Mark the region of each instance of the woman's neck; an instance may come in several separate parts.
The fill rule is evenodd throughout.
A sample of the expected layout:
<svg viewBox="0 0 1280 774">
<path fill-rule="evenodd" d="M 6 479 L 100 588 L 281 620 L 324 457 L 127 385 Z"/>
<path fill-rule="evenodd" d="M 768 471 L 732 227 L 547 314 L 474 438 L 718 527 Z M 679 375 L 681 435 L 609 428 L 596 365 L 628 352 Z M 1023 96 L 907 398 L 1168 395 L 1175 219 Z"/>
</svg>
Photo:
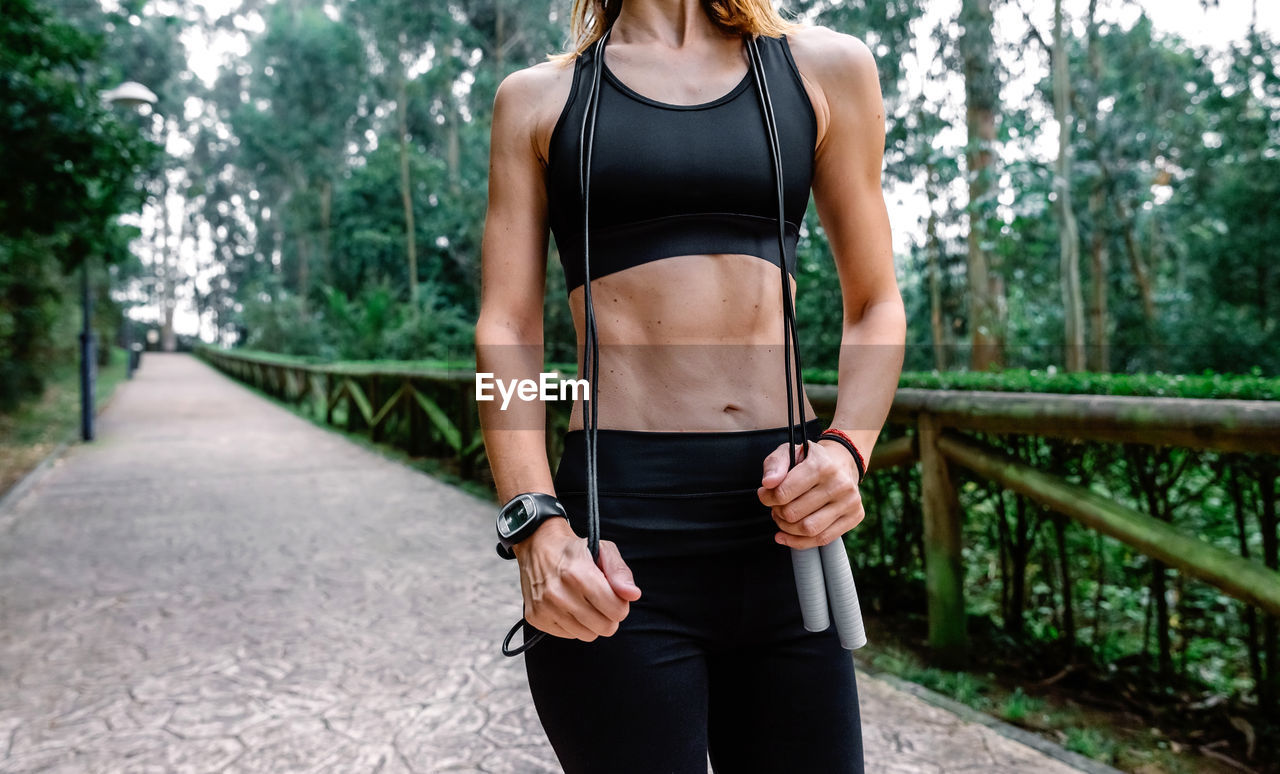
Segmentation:
<svg viewBox="0 0 1280 774">
<path fill-rule="evenodd" d="M 670 49 L 674 51 L 700 48 L 704 45 L 722 42 L 729 36 L 717 27 L 707 15 L 701 0 L 625 0 L 617 18 L 612 26 L 611 43 L 632 44 Z"/>
</svg>

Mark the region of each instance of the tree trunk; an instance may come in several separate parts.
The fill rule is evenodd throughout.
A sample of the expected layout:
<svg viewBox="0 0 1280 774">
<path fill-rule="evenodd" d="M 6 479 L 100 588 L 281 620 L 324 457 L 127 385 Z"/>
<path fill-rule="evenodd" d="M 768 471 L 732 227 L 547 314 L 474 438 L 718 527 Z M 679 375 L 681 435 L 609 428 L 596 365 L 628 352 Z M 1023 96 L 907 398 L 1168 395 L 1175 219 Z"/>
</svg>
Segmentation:
<svg viewBox="0 0 1280 774">
<path fill-rule="evenodd" d="M 305 179 L 301 173 L 295 171 L 293 191 L 290 198 L 297 198 L 297 206 L 293 209 L 304 216 L 304 220 L 294 224 L 295 257 L 296 261 L 295 268 L 296 293 L 298 294 L 300 305 L 303 310 L 307 309 L 310 281 L 310 262 L 311 254 L 310 233 L 314 226 L 310 204 L 304 199 L 308 190 Z"/>
<path fill-rule="evenodd" d="M 1091 77 L 1092 99 L 1084 116 L 1086 138 L 1099 164 L 1099 174 L 1094 180 L 1089 202 L 1091 228 L 1090 241 L 1090 259 L 1091 291 L 1088 332 L 1090 344 L 1086 361 L 1090 369 L 1096 372 L 1110 372 L 1108 291 L 1109 259 L 1109 247 L 1104 226 L 1105 210 L 1105 192 L 1109 176 L 1098 134 L 1101 71 L 1102 71 L 1101 49 L 1098 42 L 1097 0 L 1091 0 L 1089 7 L 1087 53 Z"/>
<path fill-rule="evenodd" d="M 461 195 L 460 144 L 458 121 L 456 111 L 450 111 L 447 118 L 448 125 L 447 144 L 447 164 L 451 194 L 456 198 Z"/>
<path fill-rule="evenodd" d="M 495 83 L 500 81 L 505 74 L 505 48 L 506 44 L 504 8 L 505 4 L 498 1 L 495 5 L 495 37 L 494 44 L 495 54 L 494 59 L 497 77 Z"/>
<path fill-rule="evenodd" d="M 297 262 L 297 291 L 302 309 L 306 308 L 308 300 L 310 277 L 310 244 L 308 236 L 303 229 L 299 229 L 296 235 L 295 245 Z"/>
<path fill-rule="evenodd" d="M 1159 470 L 1165 452 L 1125 445 L 1134 479 L 1130 484 L 1134 489 L 1134 497 L 1145 501 L 1149 515 L 1162 521 L 1171 522 L 1171 516 L 1164 488 L 1173 484 L 1172 480 L 1159 482 Z M 1157 672 L 1164 681 L 1171 679 L 1173 674 L 1170 631 L 1170 614 L 1167 595 L 1167 565 L 1162 561 L 1152 558 L 1150 562 L 1152 573 L 1150 584 L 1150 595 L 1154 605 L 1154 620 L 1152 624 L 1157 638 Z"/>
<path fill-rule="evenodd" d="M 1089 209 L 1093 226 L 1090 243 L 1091 298 L 1089 308 L 1089 338 L 1090 344 L 1085 366 L 1096 372 L 1110 372 L 1109 319 L 1107 288 L 1107 279 L 1109 271 L 1109 251 L 1101 221 L 1104 216 L 1103 207 L 1103 188 L 1100 180 L 1092 191 L 1089 202 Z"/>
<path fill-rule="evenodd" d="M 166 304 L 166 320 L 165 327 L 169 339 L 166 346 L 166 351 L 176 351 L 177 347 L 176 336 L 173 326 L 173 320 L 176 313 L 177 296 L 176 291 L 180 284 L 181 262 L 181 250 L 185 237 L 185 233 L 189 215 L 187 208 L 188 199 L 184 191 L 180 191 L 180 201 L 178 209 L 178 226 L 172 240 L 174 245 L 168 265 L 168 279 L 166 285 L 168 289 Z"/>
<path fill-rule="evenodd" d="M 320 214 L 321 224 L 319 236 L 320 248 L 318 269 L 324 282 L 333 282 L 333 272 L 330 259 L 331 223 L 333 185 L 331 180 L 326 179 L 321 183 L 320 200 Z"/>
<path fill-rule="evenodd" d="M 1060 252 L 1060 278 L 1064 310 L 1065 370 L 1075 372 L 1085 369 L 1084 347 L 1084 317 L 1079 264 L 1079 237 L 1071 196 L 1071 171 L 1070 158 L 1073 121 L 1070 112 L 1070 92 L 1068 50 L 1063 19 L 1062 0 L 1055 0 L 1053 58 L 1053 83 L 1055 118 L 1059 128 L 1059 139 L 1054 188 L 1057 195 L 1057 209 L 1059 217 Z"/>
<path fill-rule="evenodd" d="M 1274 570 L 1280 570 L 1280 533 L 1276 530 L 1280 524 L 1277 508 L 1277 468 L 1274 460 L 1263 457 L 1258 460 L 1259 504 L 1259 522 L 1262 534 L 1262 559 L 1265 565 Z M 1258 687 L 1260 709 L 1274 713 L 1280 705 L 1280 624 L 1274 616 L 1265 616 L 1263 620 L 1263 650 L 1267 667 L 1264 681 Z"/>
<path fill-rule="evenodd" d="M 170 332 L 166 324 L 166 308 L 168 277 L 168 197 L 170 185 L 166 171 L 161 170 L 162 183 L 157 210 L 158 222 L 155 237 L 155 254 L 153 263 L 154 283 L 154 301 L 156 305 L 156 317 L 160 335 L 159 347 L 161 351 L 169 351 Z"/>
<path fill-rule="evenodd" d="M 1167 581 L 1166 566 L 1161 562 L 1152 560 L 1152 575 L 1151 593 L 1155 603 L 1155 622 L 1157 638 L 1157 670 L 1162 679 L 1169 680 L 1173 674 L 1173 668 L 1171 651 L 1170 622 L 1168 599 L 1166 592 Z"/>
<path fill-rule="evenodd" d="M 1127 217 L 1127 213 L 1121 209 L 1122 205 L 1117 203 L 1118 214 L 1124 223 L 1123 233 L 1126 252 L 1134 279 L 1138 287 L 1144 315 L 1148 323 L 1153 326 L 1156 322 L 1156 316 L 1153 289 L 1136 240 L 1132 221 Z"/>
<path fill-rule="evenodd" d="M 1053 520 L 1057 552 L 1058 568 L 1062 583 L 1061 595 L 1063 608 L 1061 641 L 1067 663 L 1075 663 L 1076 633 L 1073 592 L 1074 588 L 1066 537 L 1067 517 L 1055 513 Z"/>
<path fill-rule="evenodd" d="M 1240 555 L 1246 559 L 1251 557 L 1246 519 L 1245 493 L 1241 483 L 1241 465 L 1236 462 L 1228 462 L 1221 474 L 1227 483 L 1233 507 L 1233 514 Z M 1247 646 L 1250 673 L 1257 685 L 1262 685 L 1264 678 L 1263 667 L 1259 645 L 1258 611 L 1255 607 L 1246 605 L 1242 612 L 1246 630 L 1245 641 Z"/>
<path fill-rule="evenodd" d="M 1097 559 L 1095 582 L 1095 594 L 1093 600 L 1093 625 L 1090 638 L 1089 650 L 1096 650 L 1099 642 L 1103 640 L 1103 630 L 1105 622 L 1103 615 L 1103 594 L 1106 582 L 1106 554 L 1103 549 L 1102 536 L 1098 533 L 1094 534 L 1094 552 Z"/>
<path fill-rule="evenodd" d="M 161 329 L 161 350 L 167 352 L 176 351 L 176 336 L 173 325 L 176 303 L 176 254 L 178 247 L 174 246 L 172 238 L 169 196 L 172 189 L 167 167 L 162 172 L 164 183 L 161 204 L 159 209 L 161 218 L 159 264 L 161 279 L 159 297 L 160 308 L 158 317 Z M 164 123 L 166 138 L 170 132 L 170 124 L 167 118 Z"/>
<path fill-rule="evenodd" d="M 971 369 L 983 370 L 1004 365 L 1003 325 L 999 315 L 1001 284 L 986 245 L 991 240 L 989 214 L 992 208 L 990 200 L 994 178 L 995 113 L 1000 89 L 991 57 L 993 18 L 989 0 L 963 0 L 960 14 L 961 32 L 960 47 L 964 65 L 968 145 L 966 152 L 969 194 L 968 273 L 969 309 L 972 345 Z"/>
<path fill-rule="evenodd" d="M 943 318 L 942 300 L 941 245 L 937 231 L 937 218 L 934 208 L 934 188 L 935 172 L 933 163 L 926 163 L 925 191 L 929 212 L 926 228 L 926 247 L 927 265 L 930 299 L 930 324 L 933 346 L 935 368 L 942 372 L 948 371 L 947 342 L 946 327 Z"/>
<path fill-rule="evenodd" d="M 416 240 L 416 231 L 411 184 L 408 129 L 407 124 L 407 78 L 397 56 L 397 122 L 399 142 L 401 198 L 404 216 L 408 282 L 411 313 L 416 320 L 418 312 L 418 278 Z M 405 35 L 400 37 L 402 50 L 405 43 Z"/>
</svg>

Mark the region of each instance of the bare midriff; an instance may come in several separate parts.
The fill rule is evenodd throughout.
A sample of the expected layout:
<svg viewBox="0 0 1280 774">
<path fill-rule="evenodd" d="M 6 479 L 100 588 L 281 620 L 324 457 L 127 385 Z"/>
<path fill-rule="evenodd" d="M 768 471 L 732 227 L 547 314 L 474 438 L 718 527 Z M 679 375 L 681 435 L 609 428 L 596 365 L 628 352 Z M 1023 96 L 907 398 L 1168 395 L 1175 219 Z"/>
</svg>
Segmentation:
<svg viewBox="0 0 1280 774">
<path fill-rule="evenodd" d="M 704 254 L 667 257 L 593 279 L 591 289 L 600 352 L 597 405 L 598 428 L 646 431 L 733 431 L 785 427 L 788 415 L 786 369 L 795 370 L 784 359 L 784 331 L 780 267 L 758 257 L 740 254 Z M 590 377 L 582 370 L 585 341 L 585 292 L 578 286 L 568 296 L 577 336 L 580 378 Z M 574 402 L 568 430 L 582 430 L 582 398 Z M 792 375 L 791 422 L 800 422 L 795 410 L 798 388 Z M 816 416 L 806 396 L 804 421 Z M 789 291 L 794 295 L 795 282 L 788 277 Z"/>
</svg>

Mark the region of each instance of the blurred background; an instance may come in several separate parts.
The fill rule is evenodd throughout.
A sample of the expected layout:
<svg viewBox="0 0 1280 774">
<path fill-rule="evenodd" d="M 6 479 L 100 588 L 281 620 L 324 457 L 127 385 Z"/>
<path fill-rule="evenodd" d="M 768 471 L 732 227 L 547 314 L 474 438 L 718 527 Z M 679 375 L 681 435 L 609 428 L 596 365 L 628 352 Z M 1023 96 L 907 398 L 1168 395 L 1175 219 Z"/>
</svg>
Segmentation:
<svg viewBox="0 0 1280 774">
<path fill-rule="evenodd" d="M 3 43 L 15 116 L 1 129 L 6 166 L 1 400 L 10 402 L 38 387 L 40 374 L 61 356 L 79 304 L 60 279 L 90 256 L 104 340 L 116 335 L 123 315 L 159 335 L 150 346 L 171 350 L 197 340 L 327 358 L 425 358 L 466 351 L 476 310 L 490 111 L 497 81 L 567 45 L 566 3 L 255 0 L 170 3 L 79 0 L 8 0 Z M 877 56 L 887 112 L 885 183 L 910 327 L 908 369 L 1015 366 L 1128 371 L 1277 373 L 1280 348 L 1270 346 L 1278 315 L 1277 101 L 1275 4 L 1248 0 L 1064 2 L 1064 35 L 1056 41 L 1052 0 L 796 3 L 788 8 L 798 17 L 864 38 Z M 834 270 L 820 225 L 811 211 L 803 248 L 801 323 L 813 366 L 833 367 L 840 323 Z M 547 314 L 554 359 L 566 359 L 572 338 L 553 248 L 548 274 Z M 127 80 L 150 87 L 159 101 L 142 111 L 102 108 L 87 95 Z M 1066 59 L 1067 102 L 1056 106 L 1049 60 L 1059 45 Z M 1069 342 L 1081 342 L 1079 364 L 1063 355 Z M 1059 255 L 1068 220 L 1072 254 Z M 76 186 L 85 202 L 67 199 L 63 185 Z M 76 227 L 87 217 L 102 222 L 91 230 Z M 1060 197 L 1054 179 L 1070 181 Z"/>
<path fill-rule="evenodd" d="M 2 0 L 0 47 L 0 491 L 36 463 L 75 424 L 81 317 L 88 308 L 102 393 L 124 378 L 129 351 L 237 350 L 261 363 L 468 367 L 472 360 L 493 94 L 502 77 L 569 46 L 566 0 L 187 0 Z M 782 7 L 786 14 L 860 37 L 876 55 L 887 114 L 884 184 L 909 327 L 904 387 L 1276 401 L 1280 385 L 1280 6 L 1271 0 L 802 0 Z M 1131 771 L 1279 771 L 1280 645 L 1275 614 L 1171 570 L 1163 563 L 973 479 L 955 485 L 967 514 L 965 561 L 970 622 L 996 659 L 968 672 L 940 671 L 913 656 L 926 610 L 920 478 L 884 472 L 869 489 L 883 506 L 849 542 L 873 613 L 901 609 L 901 646 L 879 664 Z M 1275 453 L 1244 442 L 1217 450 L 1089 445 L 1072 458 L 1039 435 L 1022 451 L 1072 481 L 1100 483 L 1115 499 L 1275 570 L 1279 553 Z M 812 205 L 802 233 L 798 315 L 809 381 L 833 384 L 841 332 L 840 296 L 830 249 Z M 460 477 L 487 491 L 474 424 L 423 390 L 420 405 Z M 573 334 L 554 245 L 548 262 L 546 306 L 548 361 L 573 363 Z M 356 415 L 349 396 L 336 423 L 358 432 L 379 423 Z M 1035 672 L 1043 695 L 1020 688 Z"/>
</svg>

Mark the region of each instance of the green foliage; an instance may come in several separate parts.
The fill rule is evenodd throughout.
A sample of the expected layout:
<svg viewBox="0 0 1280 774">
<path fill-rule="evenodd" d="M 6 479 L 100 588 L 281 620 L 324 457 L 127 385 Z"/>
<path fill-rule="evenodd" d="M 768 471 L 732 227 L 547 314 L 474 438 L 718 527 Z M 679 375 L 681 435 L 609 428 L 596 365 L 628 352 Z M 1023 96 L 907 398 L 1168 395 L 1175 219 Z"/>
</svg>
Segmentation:
<svg viewBox="0 0 1280 774">
<path fill-rule="evenodd" d="M 1200 375 L 1153 373 L 1121 374 L 1086 372 L 1060 372 L 1056 368 L 1044 369 L 1009 368 L 998 372 L 917 372 L 903 371 L 898 387 L 957 390 L 984 390 L 1008 392 L 1045 392 L 1050 393 L 1198 398 L 1224 398 L 1263 400 L 1280 400 L 1280 378 L 1264 376 L 1261 368 L 1256 366 L 1247 374 L 1223 374 L 1206 371 Z M 835 370 L 805 368 L 806 383 L 835 384 L 838 376 Z"/>
<path fill-rule="evenodd" d="M 72 336 L 62 343 L 53 337 L 60 316 L 64 313 L 63 292 L 64 279 L 56 261 L 51 259 L 46 240 L 35 239 L 17 240 L 0 235 L 0 411 L 11 411 L 22 397 L 38 395 L 42 391 L 45 378 L 66 353 L 57 346 L 75 343 Z"/>
<path fill-rule="evenodd" d="M 138 207 L 141 193 L 134 187 L 135 174 L 152 161 L 157 149 L 100 102 L 89 78 L 97 73 L 94 59 L 101 54 L 99 43 L 58 20 L 30 0 L 7 0 L 0 22 L 0 105 L 5 110 L 0 126 L 0 168 L 5 169 L 7 194 L 0 196 L 0 233 L 15 238 L 66 233 L 71 241 L 58 254 L 67 268 L 75 267 L 91 247 L 109 217 Z"/>
<path fill-rule="evenodd" d="M 996 31 L 965 2 L 961 16 L 921 29 L 928 5 L 900 0 L 836 5 L 800 0 L 795 13 L 865 41 L 875 55 L 886 102 L 885 193 L 901 182 L 929 201 L 928 221 L 902 222 L 911 210 L 888 198 L 893 227 L 919 231 L 919 239 L 894 258 L 908 318 L 905 388 L 1280 400 L 1280 348 L 1276 348 L 1280 212 L 1277 45 L 1262 34 L 1223 54 L 1163 37 L 1144 15 L 1127 27 L 1103 22 L 1095 40 L 1067 39 L 1073 96 L 1071 193 L 1080 230 L 1082 287 L 1105 290 L 1108 353 L 1084 373 L 1063 373 L 1060 237 L 1053 187 L 1056 124 L 1050 120 L 1052 84 L 1037 35 Z M 352 0 L 326 17 L 312 1 L 267 7 L 249 55 L 224 70 L 212 96 L 233 137 L 206 130 L 202 215 L 216 231 L 217 264 L 225 269 L 224 311 L 245 345 L 315 362 L 424 367 L 437 360 L 470 361 L 488 177 L 488 133 L 494 88 L 507 73 L 540 61 L 564 37 L 564 7 L 545 2 L 439 7 L 403 0 Z M 960 474 L 969 618 L 1003 654 L 1091 663 L 1102 673 L 1142 674 L 1157 667 L 1157 633 L 1167 624 L 1178 685 L 1243 697 L 1253 690 L 1247 612 L 1206 586 L 1168 574 L 1171 620 L 1155 622 L 1154 563 L 1072 524 L 1062 534 L 1069 578 L 1064 582 L 1053 518 L 1024 500 Z M 1167 455 L 1088 444 L 1069 450 L 1048 439 L 988 439 L 1032 463 L 1137 508 L 1161 510 L 1181 528 L 1223 547 L 1263 555 L 1260 480 L 1270 480 L 1253 459 L 1178 451 Z M 924 607 L 919 476 L 901 469 L 867 478 L 867 522 L 846 538 L 868 590 L 885 595 L 885 609 L 909 611 Z M 835 384 L 843 318 L 835 255 L 814 205 L 803 222 L 796 308 L 808 381 Z M 992 374 L 958 371 L 969 359 L 969 229 L 976 223 L 1004 307 L 1006 367 Z M 558 264 L 551 259 L 544 298 L 547 359 L 573 370 L 574 336 Z M 994 124 L 998 155 L 986 194 L 968 201 L 969 119 Z M 916 95 L 904 67 L 923 32 L 939 52 L 920 72 L 953 88 Z M 1046 74 L 1030 93 L 1001 88 L 1013 61 Z M 959 678 L 934 673 L 919 678 L 981 702 L 981 690 Z M 1013 719 L 1034 712 L 1033 702 L 1017 692 L 1002 709 Z M 1080 734 L 1072 745 L 1105 756 L 1105 744 Z M 436 428 L 449 435 L 445 404 L 434 404 Z M 991 111 L 989 116 L 966 115 L 965 95 Z M 408 241 L 417 247 L 417 277 L 409 277 Z M 419 307 L 409 308 L 410 279 L 420 282 Z M 406 236 L 405 183 L 415 225 Z"/>
<path fill-rule="evenodd" d="M 1017 686 L 1012 693 L 1005 700 L 1001 714 L 1005 719 L 1015 723 L 1027 720 L 1029 716 L 1043 710 L 1044 702 L 1040 699 L 1029 697 L 1023 692 L 1021 686 Z"/>
<path fill-rule="evenodd" d="M 1093 728 L 1076 728 L 1067 729 L 1064 747 L 1068 750 L 1096 760 L 1110 762 L 1114 760 L 1116 745 L 1102 732 Z"/>
<path fill-rule="evenodd" d="M 984 682 L 967 672 L 936 669 L 930 669 L 913 679 L 927 687 L 955 698 L 959 701 L 972 705 L 977 704 L 983 696 L 985 689 Z"/>
<path fill-rule="evenodd" d="M 354 300 L 332 286 L 325 285 L 319 288 L 325 302 L 321 307 L 306 307 L 297 295 L 283 289 L 277 279 L 267 279 L 257 285 L 259 293 L 244 304 L 243 319 L 249 333 L 244 343 L 246 348 L 292 355 L 309 356 L 318 361 L 404 361 L 473 359 L 474 323 L 460 316 L 456 309 L 443 302 L 435 284 L 421 285 L 417 315 L 411 307 L 398 301 L 396 293 L 387 281 L 368 284 Z"/>
<path fill-rule="evenodd" d="M 1118 541 L 1066 520 L 1060 542 L 1054 515 L 1024 497 L 1005 491 L 955 465 L 953 471 L 963 513 L 962 561 L 969 626 L 982 662 L 1038 681 L 1069 667 L 1071 681 L 1103 691 L 1122 685 L 1136 702 L 1149 703 L 1152 726 L 1220 723 L 1223 714 L 1205 708 L 1226 702 L 1231 711 L 1274 732 L 1266 683 L 1267 646 L 1258 633 L 1269 622 L 1260 612 L 1189 576 L 1169 570 Z M 1275 565 L 1274 516 L 1276 462 L 1268 455 L 1222 453 L 1137 444 L 1075 443 L 1057 439 L 977 433 L 978 438 L 1033 466 L 1173 525 L 1175 529 L 1225 550 Z M 919 471 L 915 466 L 872 472 L 862 486 L 868 518 L 844 539 L 857 562 L 864 607 L 924 615 L 922 563 L 915 546 L 921 538 Z M 1081 752 L 1107 759 L 1116 752 L 1101 739 L 1083 735 L 1073 742 Z M 935 676 L 917 678 L 957 696 L 967 690 Z M 884 435 L 893 437 L 901 429 L 891 424 Z M 1007 712 L 1024 712 L 1012 700 Z"/>
<path fill-rule="evenodd" d="M 353 301 L 331 287 L 324 287 L 323 291 L 327 302 L 323 310 L 324 327 L 333 335 L 326 340 L 327 345 L 335 348 L 346 359 L 366 360 L 381 356 L 382 345 L 392 327 L 398 325 L 401 319 L 392 292 L 385 283 L 366 287 L 360 297 Z"/>
<path fill-rule="evenodd" d="M 332 20 L 311 4 L 272 7 L 241 68 L 225 74 L 217 96 L 241 145 L 222 156 L 236 172 L 236 183 L 209 187 L 223 203 L 237 196 L 254 219 L 269 207 L 273 221 L 262 221 L 253 262 L 227 249 L 229 294 L 243 299 L 258 267 L 272 267 L 277 248 L 284 287 L 299 293 L 299 268 L 306 263 L 314 280 L 306 301 L 324 305 L 323 282 L 356 299 L 367 284 L 389 281 L 405 304 L 409 284 L 402 184 L 408 182 L 420 281 L 438 283 L 437 293 L 464 318 L 476 315 L 480 231 L 485 205 L 488 118 L 495 86 L 506 73 L 540 60 L 562 34 L 543 3 L 484 6 L 453 14 L 399 0 L 356 0 Z M 1229 54 L 1196 51 L 1164 37 L 1141 15 L 1129 28 L 1102 23 L 1095 43 L 1100 68 L 1094 74 L 1084 38 L 1068 40 L 1077 112 L 1099 106 L 1094 121 L 1071 138 L 1085 286 L 1106 289 L 1110 355 L 1098 371 L 1235 374 L 1280 372 L 1273 335 L 1277 275 L 1272 234 L 1275 174 L 1264 174 L 1277 138 L 1264 107 L 1276 98 L 1274 43 L 1262 34 Z M 964 149 L 937 140 L 961 121 L 943 105 L 910 93 L 901 64 L 888 53 L 912 47 L 921 6 L 895 0 L 845 9 L 803 2 L 794 11 L 866 41 L 875 54 L 887 103 L 886 179 L 912 183 L 928 176 L 934 219 L 928 239 L 895 258 L 909 320 L 907 370 L 928 371 L 941 351 L 951 369 L 967 361 L 966 205 L 947 189 L 964 171 Z M 1007 318 L 1005 377 L 1063 363 L 1058 228 L 1052 200 L 1052 159 L 1038 152 L 1011 154 L 988 198 L 1001 197 L 1002 212 L 981 201 L 992 268 L 1000 277 Z M 842 334 L 841 291 L 827 234 L 813 206 L 804 220 L 797 309 L 805 365 L 833 372 Z M 1044 116 L 1053 84 L 1046 74 L 1030 98 L 993 106 L 999 142 L 1022 149 L 1048 146 Z M 954 36 L 963 31 L 950 22 L 928 31 L 940 44 L 938 65 L 993 80 L 977 91 L 991 96 L 1005 75 Z M 547 348 L 557 359 L 569 359 L 573 335 L 553 270 L 546 291 Z M 1089 257 L 1095 234 L 1108 259 L 1104 277 L 1093 278 Z M 930 255 L 937 255 L 941 284 L 936 311 L 925 272 Z M 1114 394 L 1159 394 L 1159 388 L 1111 384 Z M 333 184 L 330 222 L 323 217 L 323 186 Z M 943 339 L 935 349 L 929 320 L 937 310 Z M 1206 384 L 1199 394 L 1227 395 Z M 419 56 L 434 51 L 429 68 Z"/>
<path fill-rule="evenodd" d="M 419 284 L 419 303 L 416 315 L 410 310 L 389 333 L 382 357 L 401 360 L 437 359 L 452 362 L 460 360 L 474 362 L 474 321 L 443 300 L 440 284 Z"/>
<path fill-rule="evenodd" d="M 274 352 L 297 355 L 310 354 L 324 357 L 322 353 L 332 349 L 324 338 L 325 330 L 315 323 L 298 296 L 282 292 L 279 296 L 267 299 L 257 298 L 244 302 L 243 317 L 245 324 L 250 332 L 245 342 L 247 347 L 264 349 Z"/>
<path fill-rule="evenodd" d="M 254 76 L 225 86 L 233 94 L 224 106 L 239 145 L 224 152 L 229 159 L 252 174 L 251 189 L 271 211 L 270 226 L 272 237 L 280 236 L 281 263 L 290 291 L 303 295 L 303 305 L 309 302 L 314 279 L 325 281 L 331 273 L 328 255 L 331 225 L 325 215 L 343 170 L 346 149 L 360 123 L 357 116 L 365 63 L 357 30 L 330 18 L 317 4 L 276 4 L 265 10 L 267 28 L 254 38 L 247 69 Z M 273 245 L 259 245 L 260 249 L 273 250 Z M 231 198 L 242 194 L 228 189 Z"/>
<path fill-rule="evenodd" d="M 331 285 L 354 298 L 366 284 L 384 282 L 397 289 L 396 303 L 409 302 L 406 233 L 400 186 L 400 160 L 398 148 L 387 143 L 366 155 L 366 164 L 353 171 L 335 193 Z M 455 231 L 458 206 L 446 199 L 447 170 L 444 161 L 411 144 L 408 154 L 409 175 L 418 191 L 439 191 L 429 196 L 414 196 L 413 203 L 420 293 L 428 292 L 422 283 L 437 285 L 433 292 L 463 314 L 474 307 L 469 276 L 451 257 L 457 249 L 448 236 Z"/>
<path fill-rule="evenodd" d="M 12 408 L 20 399 L 39 394 L 48 375 L 60 363 L 75 357 L 74 308 L 74 298 L 64 294 L 76 285 L 65 275 L 93 257 L 111 263 L 122 263 L 128 254 L 124 246 L 136 231 L 110 223 L 115 215 L 141 207 L 143 192 L 137 181 L 154 163 L 160 148 L 145 140 L 137 128 L 101 103 L 96 94 L 102 83 L 102 40 L 86 35 L 31 0 L 6 0 L 0 20 L 0 165 L 6 180 L 0 195 L 0 408 Z M 102 305 L 97 319 L 113 330 L 118 308 Z M 108 357 L 112 349 L 100 342 L 101 355 Z"/>
</svg>

